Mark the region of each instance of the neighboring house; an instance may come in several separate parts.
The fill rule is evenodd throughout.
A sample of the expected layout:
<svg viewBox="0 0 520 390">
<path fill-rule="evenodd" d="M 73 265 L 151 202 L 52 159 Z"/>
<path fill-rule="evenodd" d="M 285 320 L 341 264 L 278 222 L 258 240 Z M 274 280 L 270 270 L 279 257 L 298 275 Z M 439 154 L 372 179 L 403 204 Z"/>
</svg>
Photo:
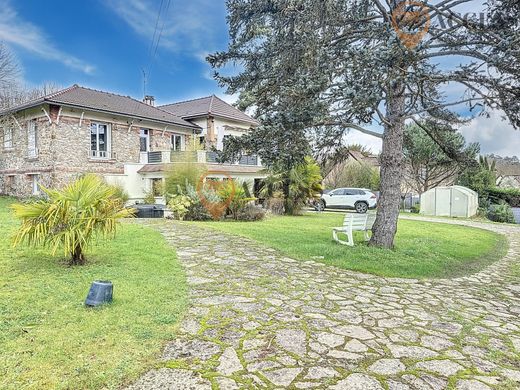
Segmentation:
<svg viewBox="0 0 520 390">
<path fill-rule="evenodd" d="M 368 154 L 364 154 L 358 151 L 352 150 L 353 151 L 349 151 L 348 158 L 352 161 L 354 161 L 360 163 L 364 163 L 378 170 L 380 170 L 380 164 L 379 157 L 376 155 Z"/>
<path fill-rule="evenodd" d="M 326 174 L 322 183 L 328 188 L 334 188 L 348 185 L 347 183 L 343 183 L 343 173 L 347 164 L 363 164 L 379 171 L 380 169 L 379 157 L 371 154 L 364 154 L 358 151 L 352 150 L 347 150 L 347 152 L 339 159 L 325 168 Z"/>
<path fill-rule="evenodd" d="M 520 189 L 520 162 L 508 162 L 501 160 L 496 160 L 496 166 L 497 186 L 503 188 L 511 188 Z"/>
<path fill-rule="evenodd" d="M 214 153 L 207 148 L 212 145 L 221 146 L 218 142 L 228 136 L 239 136 L 259 123 L 215 96 L 154 108 L 153 97 L 147 96 L 143 102 L 128 97 L 95 90 L 75 85 L 68 88 L 28 102 L 0 113 L 0 193 L 17 196 L 39 195 L 39 184 L 52 188 L 59 188 L 84 173 L 94 173 L 102 175 L 109 182 L 118 183 L 125 187 L 132 200 L 139 200 L 155 187 L 156 183 L 163 180 L 168 166 L 174 167 L 175 156 L 186 150 L 187 146 L 203 141 L 205 148 L 196 152 L 198 162 L 207 164 L 211 172 L 210 177 L 233 177 L 258 185 L 259 180 L 265 176 L 259 172 L 262 168 L 258 159 L 253 156 L 243 156 L 241 161 L 230 164 L 216 164 Z M 176 111 L 181 106 L 182 112 Z"/>
</svg>

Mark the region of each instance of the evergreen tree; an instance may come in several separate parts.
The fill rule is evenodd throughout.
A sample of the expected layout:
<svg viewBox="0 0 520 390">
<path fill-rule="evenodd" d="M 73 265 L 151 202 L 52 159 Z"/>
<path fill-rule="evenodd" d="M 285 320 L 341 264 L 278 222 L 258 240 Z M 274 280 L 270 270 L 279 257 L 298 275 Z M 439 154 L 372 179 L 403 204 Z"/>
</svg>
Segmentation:
<svg viewBox="0 0 520 390">
<path fill-rule="evenodd" d="M 475 3 L 471 0 L 424 1 L 420 3 L 401 0 L 267 0 L 227 0 L 230 41 L 227 51 L 208 56 L 210 63 L 217 69 L 231 63 L 239 65 L 240 73 L 232 76 L 215 75 L 221 84 L 227 86 L 230 93 L 242 92 L 259 119 L 284 113 L 289 122 L 290 135 L 318 128 L 323 129 L 323 136 L 333 143 L 342 138 L 346 129 L 353 128 L 367 132 L 366 125 L 380 124 L 384 128 L 381 160 L 381 192 L 371 245 L 391 248 L 397 228 L 403 166 L 403 146 L 405 121 L 431 117 L 444 124 L 453 124 L 458 118 L 449 110 L 465 104 L 472 110 L 485 113 L 488 109 L 502 109 L 516 128 L 520 125 L 520 67 L 518 15 L 518 2 L 514 0 L 494 0 L 480 3 L 487 8 L 488 20 L 483 23 L 463 17 L 457 11 L 461 4 Z M 449 96 L 444 92 L 447 85 L 465 89 L 461 96 Z"/>
</svg>

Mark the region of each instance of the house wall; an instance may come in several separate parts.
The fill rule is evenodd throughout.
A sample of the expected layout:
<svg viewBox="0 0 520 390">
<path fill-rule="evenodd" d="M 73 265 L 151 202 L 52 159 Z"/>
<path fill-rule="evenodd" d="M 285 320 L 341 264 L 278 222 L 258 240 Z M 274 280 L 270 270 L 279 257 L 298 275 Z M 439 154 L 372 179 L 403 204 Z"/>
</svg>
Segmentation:
<svg viewBox="0 0 520 390">
<path fill-rule="evenodd" d="M 51 146 L 53 141 L 54 131 L 43 111 L 35 108 L 12 116 L 2 117 L 0 120 L 0 135 L 1 139 L 0 148 L 0 193 L 16 196 L 28 196 L 32 194 L 32 189 L 33 175 L 38 175 L 40 182 L 44 185 L 49 187 L 52 183 L 52 177 L 51 173 L 54 159 Z M 37 137 L 36 144 L 38 151 L 38 155 L 34 158 L 29 156 L 28 137 L 28 127 L 29 121 L 34 121 L 37 129 Z M 12 128 L 13 147 L 8 149 L 4 149 L 4 128 Z"/>
<path fill-rule="evenodd" d="M 218 150 L 222 150 L 223 146 L 223 140 L 225 135 L 237 136 L 241 136 L 250 130 L 250 125 L 246 123 L 226 119 L 224 118 L 216 117 L 213 119 L 213 123 L 214 129 L 216 146 Z M 203 129 L 201 134 L 199 136 L 207 137 L 208 131 L 208 121 L 206 117 L 189 120 L 193 123 L 199 126 Z"/>
<path fill-rule="evenodd" d="M 3 148 L 3 128 L 0 149 L 0 193 L 20 197 L 31 196 L 33 175 L 37 174 L 40 183 L 47 187 L 60 188 L 84 173 L 95 173 L 107 177 L 118 177 L 123 181 L 134 180 L 135 176 L 131 168 L 125 169 L 127 164 L 136 164 L 140 167 L 139 133 L 141 128 L 150 129 L 150 151 L 169 150 L 171 146 L 170 135 L 174 133 L 188 135 L 192 134 L 192 130 L 149 121 L 136 120 L 132 123 L 130 118 L 77 109 L 62 107 L 61 112 L 58 107 L 46 105 L 15 114 L 21 130 L 11 118 L 4 118 L 0 126 L 14 126 L 13 147 L 8 150 Z M 114 158 L 104 159 L 93 159 L 89 157 L 90 145 L 90 127 L 92 122 L 101 122 L 109 124 L 111 128 L 111 148 Z M 36 120 L 38 129 L 37 134 L 38 156 L 32 159 L 27 157 L 27 124 L 29 120 Z M 137 179 L 135 184 L 129 184 L 133 192 L 139 185 Z M 51 115 L 52 123 L 50 123 L 42 108 Z"/>
</svg>

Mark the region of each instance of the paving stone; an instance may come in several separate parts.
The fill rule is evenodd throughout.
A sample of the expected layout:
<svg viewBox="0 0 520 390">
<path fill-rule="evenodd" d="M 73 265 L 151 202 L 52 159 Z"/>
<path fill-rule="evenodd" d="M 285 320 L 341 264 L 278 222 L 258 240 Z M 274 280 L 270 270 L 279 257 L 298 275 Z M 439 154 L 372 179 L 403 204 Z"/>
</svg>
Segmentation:
<svg viewBox="0 0 520 390">
<path fill-rule="evenodd" d="M 450 348 L 455 344 L 447 339 L 435 336 L 424 336 L 422 337 L 421 338 L 421 345 L 427 348 L 437 351 L 444 350 Z"/>
<path fill-rule="evenodd" d="M 285 329 L 279 330 L 276 334 L 276 342 L 283 348 L 289 351 L 301 356 L 305 355 L 306 351 L 306 335 L 304 331 L 299 329 Z"/>
<path fill-rule="evenodd" d="M 206 372 L 213 377 L 213 384 L 223 389 L 247 388 L 300 388 L 333 389 L 444 390 L 450 386 L 462 389 L 500 389 L 503 383 L 519 381 L 520 375 L 513 358 L 520 348 L 520 282 L 510 271 L 511 263 L 520 261 L 520 227 L 456 220 L 447 222 L 488 229 L 507 235 L 511 247 L 506 257 L 476 274 L 454 279 L 424 279 L 382 278 L 312 262 L 296 261 L 249 239 L 206 230 L 197 224 L 166 221 L 135 220 L 128 223 L 145 224 L 160 231 L 170 244 L 176 247 L 177 256 L 186 269 L 190 306 L 181 324 L 177 338 L 166 345 L 162 358 L 191 369 L 187 370 L 162 369 L 150 371 L 133 384 L 132 390 L 172 388 L 208 389 L 209 382 L 194 372 Z M 462 370 L 474 373 L 471 377 L 452 378 Z M 421 370 L 417 377 L 406 372 L 404 363 L 412 370 Z M 421 218 L 430 221 L 447 221 Z"/>
<path fill-rule="evenodd" d="M 338 359 L 342 359 L 356 361 L 361 360 L 363 359 L 363 355 L 355 353 L 345 351 L 337 350 L 332 350 L 328 352 L 327 356 Z"/>
<path fill-rule="evenodd" d="M 368 367 L 369 371 L 377 374 L 382 375 L 392 376 L 404 371 L 405 371 L 406 367 L 403 363 L 396 359 L 380 359 Z"/>
<path fill-rule="evenodd" d="M 350 375 L 345 379 L 340 381 L 335 385 L 330 387 L 330 389 L 335 390 L 384 390 L 380 383 L 376 378 L 367 375 L 356 373 Z"/>
<path fill-rule="evenodd" d="M 507 378 L 511 380 L 516 382 L 520 382 L 520 371 L 518 370 L 507 369 L 503 369 L 502 372 L 505 376 Z"/>
<path fill-rule="evenodd" d="M 431 360 L 417 363 L 416 366 L 419 370 L 420 369 L 433 372 L 443 376 L 448 377 L 454 375 L 461 370 L 465 368 L 460 365 L 460 364 L 453 362 L 449 360 Z"/>
<path fill-rule="evenodd" d="M 367 340 L 375 338 L 374 334 L 368 330 L 360 326 L 350 325 L 346 325 L 348 326 L 343 326 L 337 327 L 330 329 L 335 333 L 352 338 L 363 340 Z"/>
<path fill-rule="evenodd" d="M 355 339 L 351 340 L 345 344 L 345 350 L 352 352 L 360 353 L 368 351 L 368 347 L 366 345 Z"/>
<path fill-rule="evenodd" d="M 476 380 L 458 380 L 456 384 L 456 389 L 459 390 L 491 390 L 491 387 L 490 387 L 483 383 Z"/>
<path fill-rule="evenodd" d="M 312 380 L 316 380 L 324 378 L 330 378 L 335 377 L 339 375 L 337 371 L 332 368 L 326 367 L 321 367 L 317 366 L 319 367 L 313 367 L 309 368 L 308 372 L 304 379 Z"/>
<path fill-rule="evenodd" d="M 137 381 L 125 389 L 130 390 L 211 390 L 212 388 L 211 383 L 206 379 L 201 378 L 201 376 L 193 371 L 188 370 L 161 368 L 161 369 L 149 371 Z"/>
<path fill-rule="evenodd" d="M 343 344 L 345 342 L 345 338 L 342 336 L 337 335 L 332 333 L 322 332 L 317 335 L 317 341 L 320 343 L 332 348 L 336 347 Z"/>
<path fill-rule="evenodd" d="M 242 365 L 238 357 L 236 351 L 230 347 L 225 349 L 223 353 L 219 359 L 219 364 L 216 371 L 223 375 L 228 376 L 234 373 L 243 369 Z"/>
<path fill-rule="evenodd" d="M 289 386 L 293 381 L 301 372 L 304 369 L 300 368 L 284 368 L 278 370 L 261 372 L 265 377 L 276 386 Z"/>
<path fill-rule="evenodd" d="M 437 353 L 424 347 L 416 346 L 389 345 L 388 347 L 393 356 L 397 358 L 402 358 L 406 357 L 416 359 L 421 359 L 434 357 L 438 355 Z"/>
<path fill-rule="evenodd" d="M 196 358 L 204 361 L 209 359 L 221 351 L 221 348 L 216 344 L 208 341 L 195 339 L 194 340 L 178 339 L 170 343 L 168 343 L 163 353 L 162 360 L 189 359 Z"/>
<path fill-rule="evenodd" d="M 410 390 L 410 386 L 407 385 L 396 381 L 390 380 L 387 381 L 388 385 L 388 389 L 391 390 Z"/>
</svg>

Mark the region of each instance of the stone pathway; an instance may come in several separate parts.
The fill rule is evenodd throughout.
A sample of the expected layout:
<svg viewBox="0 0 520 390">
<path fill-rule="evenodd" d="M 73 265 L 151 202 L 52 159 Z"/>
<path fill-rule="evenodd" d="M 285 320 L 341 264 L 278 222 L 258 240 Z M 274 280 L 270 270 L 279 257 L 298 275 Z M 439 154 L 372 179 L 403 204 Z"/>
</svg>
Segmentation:
<svg viewBox="0 0 520 390">
<path fill-rule="evenodd" d="M 127 389 L 310 389 L 359 390 L 456 389 L 465 390 L 520 389 L 520 272 L 511 272 L 511 264 L 520 260 L 520 228 L 467 222 L 456 223 L 483 227 L 508 235 L 510 247 L 507 257 L 478 274 L 451 280 L 415 280 L 377 277 L 326 266 L 320 263 L 295 261 L 250 240 L 202 229 L 193 225 L 167 221 L 146 223 L 158 229 L 175 248 L 188 274 L 191 306 L 183 322 L 177 339 L 166 346 L 158 369 L 148 372 Z"/>
</svg>

